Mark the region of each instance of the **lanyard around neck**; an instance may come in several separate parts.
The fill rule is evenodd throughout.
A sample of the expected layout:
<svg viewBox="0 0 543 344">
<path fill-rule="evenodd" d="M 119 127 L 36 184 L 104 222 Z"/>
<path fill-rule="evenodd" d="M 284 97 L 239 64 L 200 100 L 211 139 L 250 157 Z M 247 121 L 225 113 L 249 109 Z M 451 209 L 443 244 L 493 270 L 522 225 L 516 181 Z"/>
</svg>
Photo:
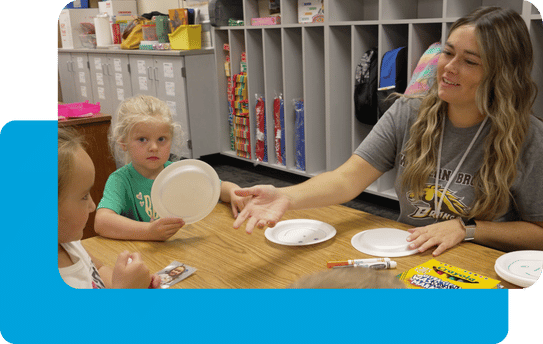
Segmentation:
<svg viewBox="0 0 543 344">
<path fill-rule="evenodd" d="M 459 163 L 454 171 L 450 177 L 445 187 L 441 193 L 441 197 L 439 197 L 439 188 L 438 190 L 439 182 L 438 184 L 439 179 L 441 164 L 440 165 L 445 125 L 446 118 L 442 121 L 442 129 L 439 146 L 436 171 L 435 182 L 434 198 L 435 216 L 436 221 L 439 220 L 440 210 L 447 191 L 453 179 L 454 179 L 460 168 L 481 132 L 484 126 L 488 119 L 488 115 L 483 121 L 479 127 L 476 133 L 468 147 L 464 153 Z"/>
</svg>

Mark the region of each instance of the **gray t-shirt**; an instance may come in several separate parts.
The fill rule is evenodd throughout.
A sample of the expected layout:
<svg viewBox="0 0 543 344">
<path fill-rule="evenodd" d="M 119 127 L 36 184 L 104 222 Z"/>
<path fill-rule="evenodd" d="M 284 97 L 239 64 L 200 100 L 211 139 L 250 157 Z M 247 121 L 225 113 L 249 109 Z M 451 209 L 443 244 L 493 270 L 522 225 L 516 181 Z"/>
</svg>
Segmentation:
<svg viewBox="0 0 543 344">
<path fill-rule="evenodd" d="M 400 98 L 390 108 L 374 127 L 370 133 L 354 152 L 380 171 L 385 172 L 397 167 L 395 189 L 399 199 L 401 212 L 398 221 L 418 227 L 427 225 L 435 222 L 434 194 L 435 186 L 435 175 L 429 177 L 422 200 L 415 200 L 409 191 L 401 191 L 400 177 L 405 168 L 403 151 L 409 136 L 409 131 L 417 116 L 420 100 L 414 99 Z M 531 115 L 531 124 L 518 165 L 518 174 L 511 188 L 512 201 L 510 211 L 501 220 L 520 219 L 526 221 L 543 221 L 543 196 L 541 191 L 543 187 L 543 161 L 542 157 L 543 147 L 543 122 Z M 475 196 L 473 180 L 484 158 L 484 140 L 490 130 L 490 122 L 488 120 L 447 191 L 441 208 L 440 220 L 447 220 L 457 217 L 473 204 Z M 444 135 L 438 194 L 441 198 L 441 192 L 447 183 L 479 128 L 479 124 L 468 128 L 457 128 L 447 119 Z"/>
</svg>

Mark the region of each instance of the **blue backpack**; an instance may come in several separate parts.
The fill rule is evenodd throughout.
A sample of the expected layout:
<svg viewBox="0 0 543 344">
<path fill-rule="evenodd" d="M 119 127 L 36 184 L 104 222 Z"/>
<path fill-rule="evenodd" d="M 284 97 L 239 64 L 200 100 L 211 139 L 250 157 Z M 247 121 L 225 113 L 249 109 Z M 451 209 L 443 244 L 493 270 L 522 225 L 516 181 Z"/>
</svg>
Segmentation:
<svg viewBox="0 0 543 344">
<path fill-rule="evenodd" d="M 379 88 L 377 92 L 379 112 L 379 118 L 385 113 L 395 100 L 388 97 L 393 93 L 404 93 L 407 86 L 407 47 L 400 47 L 384 54 L 381 64 L 381 70 Z"/>
</svg>

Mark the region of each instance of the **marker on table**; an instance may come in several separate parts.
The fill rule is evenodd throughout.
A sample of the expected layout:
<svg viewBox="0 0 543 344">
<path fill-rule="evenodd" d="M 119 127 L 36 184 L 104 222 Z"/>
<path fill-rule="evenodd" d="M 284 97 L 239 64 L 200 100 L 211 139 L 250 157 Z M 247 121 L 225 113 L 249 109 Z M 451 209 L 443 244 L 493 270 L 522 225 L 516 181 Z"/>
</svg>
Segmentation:
<svg viewBox="0 0 543 344">
<path fill-rule="evenodd" d="M 330 268 L 337 266 L 347 266 L 357 264 L 362 264 L 380 262 L 387 262 L 391 261 L 390 258 L 370 258 L 366 259 L 356 259 L 352 260 L 332 261 L 328 261 L 327 263 L 327 267 Z"/>
<path fill-rule="evenodd" d="M 342 265 L 335 266 L 332 268 L 349 268 L 364 267 L 374 269 L 391 269 L 396 268 L 397 264 L 395 261 L 392 261 L 388 260 L 390 261 L 381 262 L 377 262 L 360 264 Z"/>
</svg>

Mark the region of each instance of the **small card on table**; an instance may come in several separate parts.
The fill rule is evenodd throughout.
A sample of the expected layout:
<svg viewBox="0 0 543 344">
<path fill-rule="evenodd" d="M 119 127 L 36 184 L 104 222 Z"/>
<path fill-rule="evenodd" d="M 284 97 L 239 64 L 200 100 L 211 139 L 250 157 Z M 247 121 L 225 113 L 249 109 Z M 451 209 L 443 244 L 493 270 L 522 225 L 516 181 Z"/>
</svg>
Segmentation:
<svg viewBox="0 0 543 344">
<path fill-rule="evenodd" d="M 158 272 L 157 273 L 161 280 L 160 288 L 164 289 L 168 288 L 188 277 L 196 271 L 197 269 L 179 262 L 175 261 L 166 267 Z"/>
</svg>

